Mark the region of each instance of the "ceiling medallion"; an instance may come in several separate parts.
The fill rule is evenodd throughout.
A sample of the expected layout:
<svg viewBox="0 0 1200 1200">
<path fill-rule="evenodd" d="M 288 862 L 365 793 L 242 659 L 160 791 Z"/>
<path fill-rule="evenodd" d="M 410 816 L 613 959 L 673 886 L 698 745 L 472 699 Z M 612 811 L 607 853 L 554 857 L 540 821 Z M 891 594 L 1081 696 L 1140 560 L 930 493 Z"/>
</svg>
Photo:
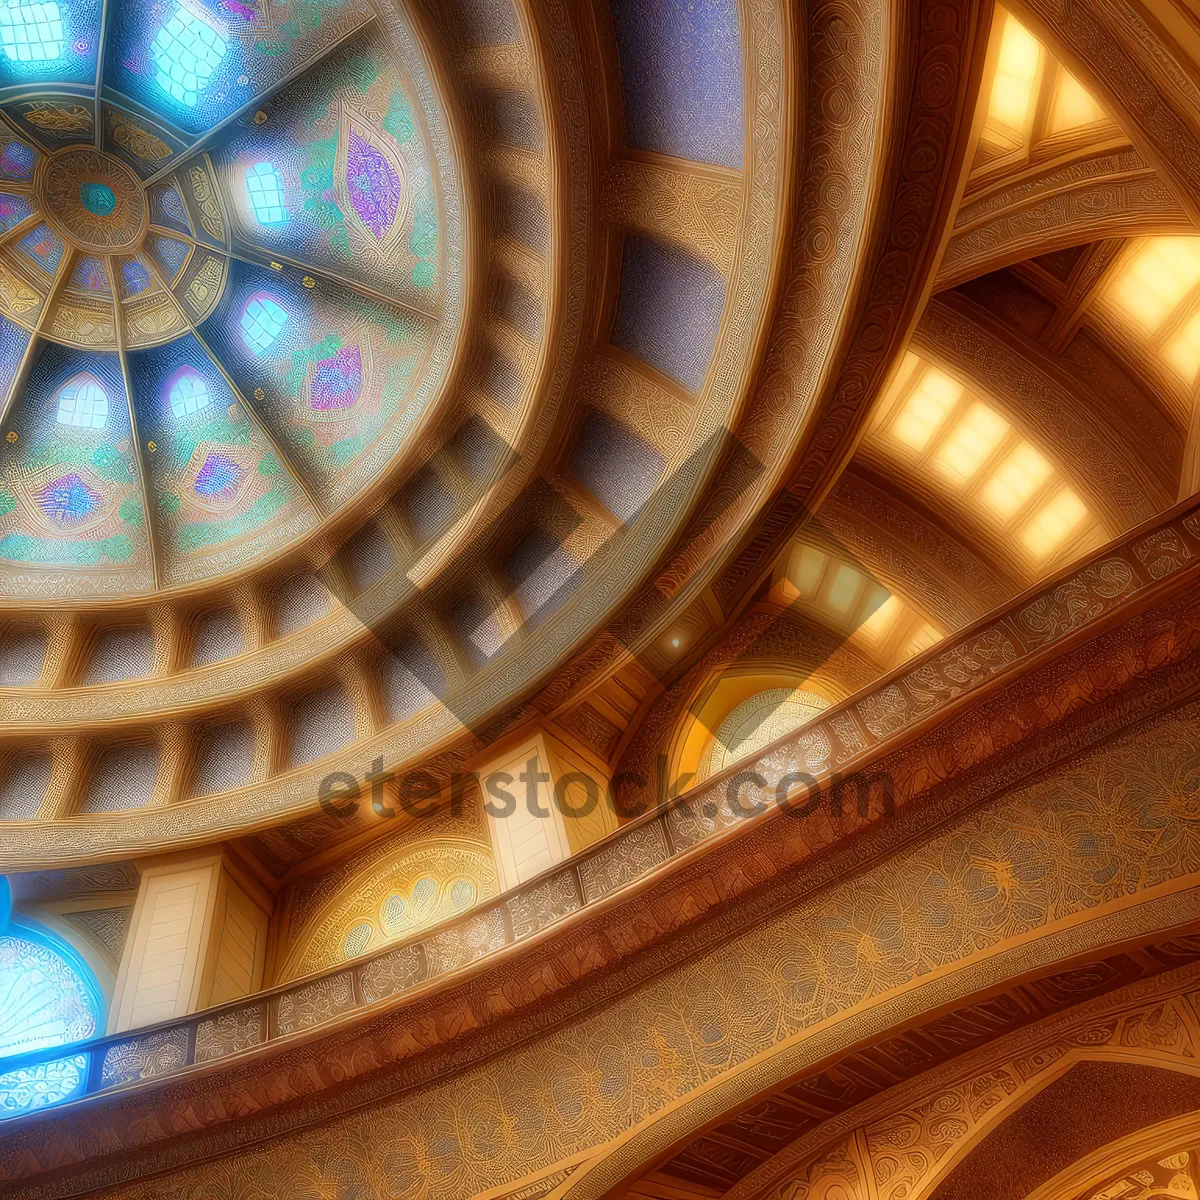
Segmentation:
<svg viewBox="0 0 1200 1200">
<path fill-rule="evenodd" d="M 110 154 L 92 148 L 70 147 L 49 156 L 38 176 L 37 184 L 45 212 L 58 231 L 78 249 L 104 254 L 134 249 L 141 242 L 147 226 L 148 208 L 142 184 L 130 167 Z"/>
</svg>

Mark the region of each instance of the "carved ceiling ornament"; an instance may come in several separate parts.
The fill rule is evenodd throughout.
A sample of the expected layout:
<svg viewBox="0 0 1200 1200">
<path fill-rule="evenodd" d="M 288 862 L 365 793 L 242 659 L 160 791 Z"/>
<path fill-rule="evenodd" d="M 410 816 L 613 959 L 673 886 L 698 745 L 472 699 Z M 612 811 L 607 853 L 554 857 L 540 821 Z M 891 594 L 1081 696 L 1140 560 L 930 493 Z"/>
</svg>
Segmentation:
<svg viewBox="0 0 1200 1200">
<path fill-rule="evenodd" d="M 220 850 L 219 943 L 266 946 L 250 973 L 147 1028 L 135 1023 L 85 1049 L 87 1101 L 0 1126 L 0 1178 L 37 1197 L 325 1194 L 599 1200 L 635 1185 L 756 1200 L 956 1200 L 990 1137 L 1099 1063 L 1200 1077 L 1197 720 L 1200 433 L 1186 371 L 1200 364 L 1200 165 L 1191 43 L 1140 0 L 1014 0 L 1009 14 L 975 0 L 704 0 L 681 20 L 728 6 L 729 60 L 706 65 L 702 103 L 669 71 L 671 104 L 705 116 L 690 152 L 639 99 L 664 81 L 637 67 L 675 3 L 468 0 L 324 9 L 315 29 L 280 4 L 188 4 L 174 17 L 214 53 L 212 72 L 167 113 L 110 84 L 109 69 L 137 74 L 163 51 L 110 45 L 90 84 L 10 96 L 13 133 L 0 130 L 0 336 L 0 507 L 0 869 L 26 872 L 17 903 L 32 908 L 63 888 L 102 893 L 161 854 Z M 533 736 L 597 774 L 632 817 L 502 893 L 489 821 L 384 817 L 414 767 L 440 787 Z M 1092 1149 L 1018 1200 L 1199 1200 L 1188 1128 Z M 141 805 L 110 809 L 111 762 L 130 745 L 149 753 Z M 1005 145 L 987 140 L 998 76 L 1036 99 Z M 123 916 L 63 921 L 122 973 Z M 1129 264 L 1164 235 L 1182 236 L 1137 305 Z M 137 372 L 184 343 L 199 355 L 159 394 Z M 873 596 L 906 612 L 885 655 L 869 630 Z M 802 543 L 835 560 L 822 595 L 789 556 Z M 93 453 L 97 391 L 129 420 Z M 327 783 L 350 781 L 351 815 L 330 812 Z M 1050 129 L 1063 96 L 1089 119 Z M 238 926 L 239 887 L 265 925 Z M 1175 270 L 1181 297 L 1154 316 Z"/>
</svg>

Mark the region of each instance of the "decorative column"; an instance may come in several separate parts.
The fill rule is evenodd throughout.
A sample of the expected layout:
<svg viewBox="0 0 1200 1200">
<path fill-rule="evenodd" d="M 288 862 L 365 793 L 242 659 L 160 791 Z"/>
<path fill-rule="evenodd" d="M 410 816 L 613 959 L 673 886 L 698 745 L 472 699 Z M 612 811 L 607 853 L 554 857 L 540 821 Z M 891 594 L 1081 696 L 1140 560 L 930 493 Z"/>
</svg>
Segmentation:
<svg viewBox="0 0 1200 1200">
<path fill-rule="evenodd" d="M 149 860 L 142 867 L 138 895 L 120 966 L 109 1021 L 109 1033 L 147 1026 L 254 992 L 262 986 L 271 898 L 249 878 L 237 873 L 222 853 L 199 856 L 179 855 Z"/>
</svg>

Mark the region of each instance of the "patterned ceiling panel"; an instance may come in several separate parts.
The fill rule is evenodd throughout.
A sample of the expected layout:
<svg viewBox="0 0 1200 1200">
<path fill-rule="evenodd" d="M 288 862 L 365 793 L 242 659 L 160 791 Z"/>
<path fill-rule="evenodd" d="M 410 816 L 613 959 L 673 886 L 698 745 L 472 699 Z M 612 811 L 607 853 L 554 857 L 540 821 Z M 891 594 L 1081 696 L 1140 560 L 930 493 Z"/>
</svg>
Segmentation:
<svg viewBox="0 0 1200 1200">
<path fill-rule="evenodd" d="M 228 0 L 150 0 L 103 6 L 99 0 L 13 1 L 0 15 L 0 109 L 22 135 L 0 134 L 0 579 L 14 596 L 133 594 L 219 576 L 281 550 L 366 488 L 404 447 L 441 390 L 458 312 L 457 252 L 445 254 L 443 202 L 456 176 L 436 161 L 446 133 L 419 60 L 398 61 L 413 46 L 383 31 L 363 0 L 313 4 Z"/>
</svg>

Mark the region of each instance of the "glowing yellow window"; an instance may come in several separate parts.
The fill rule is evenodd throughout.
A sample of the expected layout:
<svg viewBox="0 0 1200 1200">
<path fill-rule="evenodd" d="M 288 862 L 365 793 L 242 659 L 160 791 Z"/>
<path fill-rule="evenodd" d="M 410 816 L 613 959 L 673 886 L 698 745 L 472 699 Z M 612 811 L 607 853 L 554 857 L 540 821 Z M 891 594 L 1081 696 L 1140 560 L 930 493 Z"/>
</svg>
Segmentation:
<svg viewBox="0 0 1200 1200">
<path fill-rule="evenodd" d="M 1033 85 L 1039 67 L 1041 51 L 1040 43 L 1012 15 L 1007 15 L 1002 40 L 997 71 L 990 96 L 988 114 L 990 119 L 1018 133 L 1023 131 L 1031 100 Z"/>
<path fill-rule="evenodd" d="M 815 548 L 802 546 L 797 558 L 793 560 L 792 581 L 801 594 L 811 596 L 816 590 L 827 561 L 827 556 Z"/>
<path fill-rule="evenodd" d="M 1048 135 L 1107 120 L 1107 115 L 1093 97 L 1073 75 L 1063 69 L 1061 74 L 1046 128 Z"/>
<path fill-rule="evenodd" d="M 1042 558 L 1058 547 L 1076 529 L 1087 514 L 1087 509 L 1077 495 L 1067 487 L 1057 494 L 1030 522 L 1022 534 L 1022 541 L 1036 558 Z"/>
<path fill-rule="evenodd" d="M 862 627 L 867 634 L 876 639 L 884 637 L 891 629 L 903 610 L 903 604 L 898 598 L 890 594 L 877 584 L 869 601 L 864 607 L 865 617 Z"/>
<path fill-rule="evenodd" d="M 849 614 L 862 588 L 863 577 L 857 570 L 847 564 L 839 564 L 829 585 L 826 596 L 826 605 L 832 611 L 841 615 Z"/>
<path fill-rule="evenodd" d="M 1115 282 L 1111 294 L 1114 301 L 1124 312 L 1143 326 L 1147 332 L 1153 333 L 1184 298 L 1200 281 L 1200 238 L 1178 237 L 1160 237 L 1151 239 L 1129 260 Z"/>
<path fill-rule="evenodd" d="M 1049 462 L 1028 442 L 1022 441 L 1005 459 L 980 491 L 981 500 L 1002 520 L 1008 520 L 1049 477 L 1052 468 Z"/>
<path fill-rule="evenodd" d="M 974 403 L 936 452 L 935 463 L 944 475 L 958 483 L 966 483 L 994 451 L 1010 429 L 1010 425 L 986 404 Z"/>
<path fill-rule="evenodd" d="M 1197 311 L 1185 324 L 1166 346 L 1164 352 L 1167 361 L 1176 368 L 1188 383 L 1194 383 L 1200 371 L 1200 311 Z"/>
<path fill-rule="evenodd" d="M 900 441 L 914 450 L 920 451 L 927 445 L 931 437 L 960 399 L 963 390 L 962 386 L 936 368 L 929 367 L 908 399 L 892 427 L 892 433 Z"/>
</svg>

